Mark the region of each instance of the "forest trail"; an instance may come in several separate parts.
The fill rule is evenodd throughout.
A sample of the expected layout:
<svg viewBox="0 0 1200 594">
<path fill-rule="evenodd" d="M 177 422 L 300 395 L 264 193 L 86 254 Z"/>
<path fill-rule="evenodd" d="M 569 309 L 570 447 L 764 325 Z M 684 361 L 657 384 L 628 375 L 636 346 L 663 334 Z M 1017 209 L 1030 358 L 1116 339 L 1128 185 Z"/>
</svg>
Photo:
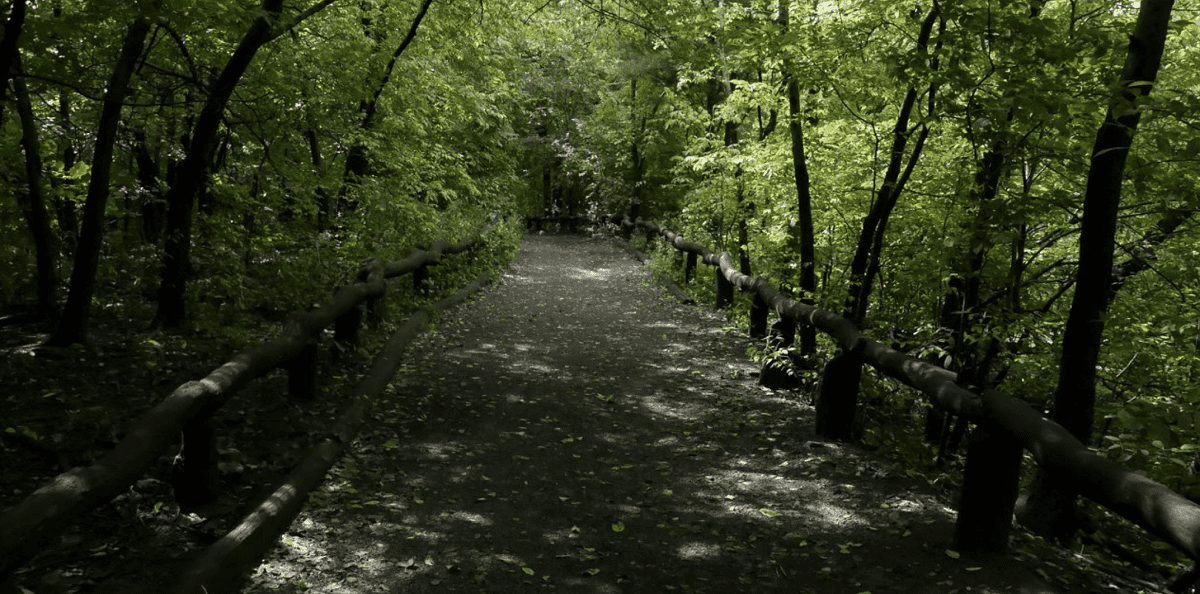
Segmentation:
<svg viewBox="0 0 1200 594">
<path fill-rule="evenodd" d="M 1039 545 L 1018 539 L 1011 555 L 977 561 L 948 552 L 954 516 L 923 474 L 856 447 L 813 441 L 811 407 L 796 395 L 759 388 L 745 354 L 749 341 L 712 310 L 678 304 L 648 282 L 648 272 L 606 240 L 531 234 L 521 246 L 519 259 L 476 301 L 451 312 L 415 346 L 386 399 L 377 404 L 372 424 L 255 574 L 247 592 L 497 592 L 554 591 L 604 594 L 626 592 L 848 592 L 1058 592 L 1045 579 L 1067 582 L 1066 591 L 1090 590 L 1069 560 L 1030 550 Z"/>
</svg>

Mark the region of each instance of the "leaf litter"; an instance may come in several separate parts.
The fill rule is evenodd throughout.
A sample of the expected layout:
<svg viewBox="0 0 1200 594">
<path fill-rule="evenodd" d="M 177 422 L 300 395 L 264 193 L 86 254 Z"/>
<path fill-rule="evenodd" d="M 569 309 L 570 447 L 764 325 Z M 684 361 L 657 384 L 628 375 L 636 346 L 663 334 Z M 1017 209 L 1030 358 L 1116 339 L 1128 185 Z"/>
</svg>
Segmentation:
<svg viewBox="0 0 1200 594">
<path fill-rule="evenodd" d="M 343 484 L 338 498 L 313 498 L 284 540 L 305 538 L 305 548 L 281 546 L 257 569 L 246 592 L 509 592 L 543 590 L 604 594 L 619 592 L 779 592 L 794 593 L 927 592 L 1065 592 L 1106 589 L 1116 577 L 1080 569 L 1070 553 L 1017 533 L 1012 554 L 976 559 L 950 549 L 954 519 L 939 485 L 880 452 L 815 440 L 809 397 L 757 387 L 757 370 L 745 355 L 752 343 L 717 312 L 677 303 L 650 282 L 647 271 L 606 239 L 532 234 L 523 241 L 519 258 L 475 301 L 448 313 L 412 349 L 387 399 L 377 404 L 372 424 L 326 484 Z M 316 557 L 342 569 L 326 573 Z"/>
</svg>

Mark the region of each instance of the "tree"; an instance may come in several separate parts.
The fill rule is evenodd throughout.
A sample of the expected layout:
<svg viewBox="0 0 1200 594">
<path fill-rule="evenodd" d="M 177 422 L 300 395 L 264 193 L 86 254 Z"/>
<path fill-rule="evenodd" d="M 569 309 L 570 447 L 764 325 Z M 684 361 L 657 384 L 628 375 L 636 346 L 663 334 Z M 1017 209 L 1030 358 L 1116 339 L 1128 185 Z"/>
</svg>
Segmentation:
<svg viewBox="0 0 1200 594">
<path fill-rule="evenodd" d="M 1083 217 L 1079 242 L 1079 262 L 1074 294 L 1063 337 L 1058 381 L 1055 391 L 1052 418 L 1085 444 L 1090 441 L 1094 424 L 1098 362 L 1104 337 L 1105 315 L 1111 303 L 1115 241 L 1125 168 L 1144 107 L 1162 63 L 1174 0 L 1146 0 L 1141 4 L 1118 87 L 1095 139 L 1083 203 Z M 1025 524 L 1058 539 L 1068 538 L 1077 528 L 1074 491 L 1045 472 L 1039 472 L 1020 514 Z"/>
<path fill-rule="evenodd" d="M 93 152 L 91 171 L 79 240 L 76 249 L 67 301 L 55 331 L 47 341 L 48 346 L 62 347 L 86 341 L 90 309 L 95 289 L 96 276 L 103 239 L 105 214 L 110 194 L 110 183 L 114 149 L 124 100 L 128 92 L 136 61 L 142 53 L 150 27 L 148 18 L 137 18 L 129 25 L 117 59 L 105 90 Z"/>
<path fill-rule="evenodd" d="M 279 23 L 283 7 L 283 0 L 263 0 L 262 15 L 257 16 L 210 87 L 208 96 L 191 131 L 186 155 L 166 196 L 168 206 L 165 249 L 160 287 L 158 293 L 158 306 L 154 326 L 171 328 L 181 326 L 185 318 L 186 286 L 190 254 L 194 207 L 197 196 L 206 183 L 211 163 L 211 155 L 227 104 L 259 49 L 337 0 L 321 0 L 288 22 Z"/>
<path fill-rule="evenodd" d="M 370 133 L 376 128 L 378 111 L 380 98 L 387 87 L 397 63 L 405 51 L 417 36 L 418 28 L 425 17 L 433 0 L 423 1 L 405 36 L 392 54 L 382 73 L 374 83 L 370 97 L 362 101 L 359 108 L 362 117 L 360 125 L 363 133 Z M 349 203 L 347 196 L 351 187 L 369 173 L 368 146 L 363 142 L 358 142 L 351 147 L 346 159 L 342 188 L 338 197 L 339 210 Z M 367 30 L 368 37 L 378 36 L 380 32 Z M 370 29 L 369 19 L 364 16 L 364 28 Z M 314 164 L 320 161 L 319 154 L 314 150 Z"/>
<path fill-rule="evenodd" d="M 19 71 L 13 82 L 22 132 L 22 144 L 25 155 L 26 190 L 22 206 L 36 247 L 38 304 L 42 315 L 48 320 L 57 318 L 57 254 L 46 205 L 39 125 L 33 112 L 29 91 L 24 80 L 24 73 Z M 16 69 L 21 71 L 19 51 L 14 58 Z"/>
<path fill-rule="evenodd" d="M 882 264 L 882 250 L 889 219 L 920 156 L 929 133 L 928 125 L 922 123 L 910 129 L 910 122 L 920 94 L 916 86 L 910 86 L 901 104 L 892 135 L 893 139 L 886 171 L 870 210 L 863 220 L 855 254 L 850 267 L 849 293 L 842 315 L 860 326 L 866 318 L 869 298 L 875 278 Z M 933 5 L 924 17 L 915 43 L 918 56 L 927 59 L 929 69 L 937 71 L 938 59 L 936 51 L 930 53 L 929 46 L 935 25 L 944 31 L 945 21 L 941 19 L 941 7 L 938 0 L 934 0 Z M 935 78 L 929 85 L 925 98 L 932 116 L 938 83 Z M 916 132 L 916 138 L 911 151 L 905 160 L 908 144 Z"/>
<path fill-rule="evenodd" d="M 13 0 L 9 16 L 5 23 L 3 38 L 0 41 L 0 77 L 4 82 L 0 87 L 0 110 L 3 108 L 3 103 L 7 100 L 8 84 L 14 64 L 19 58 L 19 39 L 24 27 L 27 11 L 27 0 Z M 0 121 L 3 120 L 3 111 L 0 112 Z"/>
<path fill-rule="evenodd" d="M 795 67 L 791 59 L 785 59 L 782 65 L 788 103 L 788 127 L 791 143 L 791 152 L 796 198 L 796 222 L 789 227 L 789 233 L 800 259 L 799 286 L 802 303 L 812 304 L 817 293 L 816 274 L 815 238 L 813 224 L 811 187 L 804 141 L 803 117 L 800 99 L 800 82 L 798 74 L 791 70 Z M 805 326 L 800 329 L 800 352 L 807 357 L 816 353 L 816 328 Z M 778 21 L 786 33 L 790 25 L 788 0 L 779 0 Z"/>
</svg>

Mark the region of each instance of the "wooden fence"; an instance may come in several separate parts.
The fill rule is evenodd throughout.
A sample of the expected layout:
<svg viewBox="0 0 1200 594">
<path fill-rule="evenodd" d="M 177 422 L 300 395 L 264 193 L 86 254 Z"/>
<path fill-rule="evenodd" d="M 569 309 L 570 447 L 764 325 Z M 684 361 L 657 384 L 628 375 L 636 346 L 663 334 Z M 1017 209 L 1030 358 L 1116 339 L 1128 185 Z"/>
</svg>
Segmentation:
<svg viewBox="0 0 1200 594">
<path fill-rule="evenodd" d="M 246 384 L 276 368 L 286 368 L 291 398 L 313 399 L 319 336 L 331 324 L 335 326 L 335 343 L 356 343 L 364 309 L 377 320 L 388 279 L 412 273 L 415 288 L 425 290 L 430 270 L 445 255 L 462 253 L 480 246 L 500 222 L 496 215 L 477 237 L 454 244 L 440 241 L 397 262 L 370 261 L 362 268 L 355 283 L 338 289 L 330 301 L 315 310 L 292 314 L 278 338 L 237 355 L 199 381 L 186 382 L 140 418 L 112 451 L 88 468 L 76 468 L 59 475 L 0 516 L 0 583 L 62 535 L 77 519 L 121 493 L 139 479 L 182 432 L 184 444 L 171 479 L 181 506 L 200 504 L 215 495 L 210 486 L 216 482 L 217 464 L 212 415 Z M 357 433 L 368 413 L 370 400 L 382 392 L 398 369 L 403 351 L 428 323 L 431 313 L 456 305 L 487 283 L 490 269 L 454 295 L 412 315 L 396 330 L 376 358 L 369 372 L 355 387 L 335 424 L 296 466 L 283 483 L 233 530 L 209 548 L 182 576 L 172 591 L 189 594 L 236 592 L 246 571 L 254 567 L 301 510 L 309 492 L 317 486 Z"/>
<path fill-rule="evenodd" d="M 977 394 L 957 385 L 957 374 L 890 348 L 863 335 L 850 321 L 827 311 L 784 296 L 763 277 L 752 278 L 738 271 L 728 253 L 715 253 L 651 222 L 620 215 L 606 215 L 600 220 L 620 226 L 625 237 L 640 230 L 649 240 L 659 236 L 670 246 L 686 255 L 685 279 L 693 277 L 698 261 L 715 267 L 716 307 L 721 308 L 732 302 L 733 288 L 753 294 L 749 325 L 751 336 L 765 337 L 769 312 L 773 311 L 787 324 L 809 324 L 832 338 L 840 350 L 824 367 L 817 402 L 817 432 L 828 440 L 850 437 L 863 363 L 919 391 L 933 401 L 976 424 L 983 432 L 968 444 L 960 504 L 953 545 L 961 551 L 993 552 L 1006 550 L 1019 486 L 1019 472 L 1024 450 L 1030 452 L 1038 464 L 1077 489 L 1078 493 L 1163 539 L 1193 560 L 1193 565 L 1171 583 L 1171 591 L 1187 591 L 1200 577 L 1195 561 L 1200 558 L 1200 506 L 1163 485 L 1092 452 L 1066 430 L 1020 400 L 994 389 Z"/>
</svg>

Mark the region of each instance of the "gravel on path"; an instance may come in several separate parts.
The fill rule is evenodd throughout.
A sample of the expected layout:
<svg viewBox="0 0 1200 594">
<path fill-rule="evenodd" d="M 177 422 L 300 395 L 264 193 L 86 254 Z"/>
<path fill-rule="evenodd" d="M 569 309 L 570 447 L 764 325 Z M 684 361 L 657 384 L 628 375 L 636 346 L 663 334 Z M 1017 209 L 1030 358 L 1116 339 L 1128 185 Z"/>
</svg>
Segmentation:
<svg viewBox="0 0 1200 594">
<path fill-rule="evenodd" d="M 746 354 L 750 341 L 717 312 L 678 304 L 650 282 L 646 270 L 604 239 L 532 234 L 524 240 L 518 260 L 474 302 L 443 315 L 437 329 L 418 342 L 385 399 L 376 405 L 373 422 L 255 575 L 246 591 L 367 593 L 398 592 L 576 592 L 580 593 L 737 592 L 837 593 L 886 592 L 1058 592 L 1046 582 L 1071 579 L 1023 553 L 973 560 L 948 550 L 954 516 L 920 474 L 858 447 L 815 441 L 811 406 L 795 394 L 760 389 Z"/>
</svg>

